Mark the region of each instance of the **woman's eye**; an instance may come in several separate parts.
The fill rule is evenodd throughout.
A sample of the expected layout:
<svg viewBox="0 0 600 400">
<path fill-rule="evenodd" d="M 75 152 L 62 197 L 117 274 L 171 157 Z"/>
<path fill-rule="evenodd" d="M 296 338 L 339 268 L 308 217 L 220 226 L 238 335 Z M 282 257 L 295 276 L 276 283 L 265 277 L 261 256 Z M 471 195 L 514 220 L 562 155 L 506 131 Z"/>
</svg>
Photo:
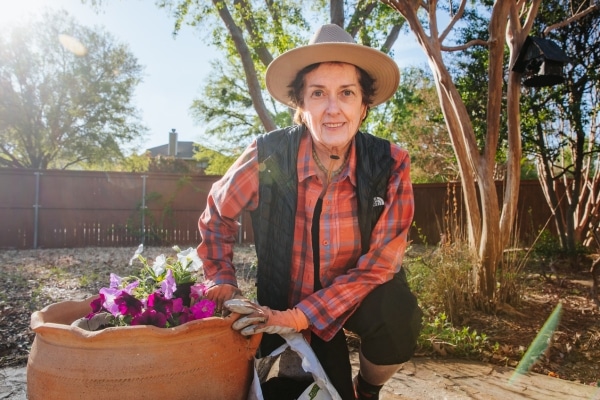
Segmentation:
<svg viewBox="0 0 600 400">
<path fill-rule="evenodd" d="M 313 92 L 313 97 L 322 97 L 323 95 L 323 91 L 321 90 L 317 90 Z"/>
<path fill-rule="evenodd" d="M 345 90 L 341 93 L 345 96 L 348 97 L 348 96 L 352 96 L 353 95 L 353 91 L 351 90 Z"/>
</svg>

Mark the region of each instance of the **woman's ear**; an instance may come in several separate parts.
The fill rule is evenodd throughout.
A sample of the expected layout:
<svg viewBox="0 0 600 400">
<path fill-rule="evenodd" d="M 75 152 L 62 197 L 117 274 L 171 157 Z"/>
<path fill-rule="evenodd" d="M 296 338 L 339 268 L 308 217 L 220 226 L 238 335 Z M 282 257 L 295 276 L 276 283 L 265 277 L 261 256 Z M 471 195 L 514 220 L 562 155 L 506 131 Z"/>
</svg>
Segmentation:
<svg viewBox="0 0 600 400">
<path fill-rule="evenodd" d="M 365 122 L 363 121 L 367 118 L 369 111 L 369 106 L 365 105 L 364 104 L 364 108 L 362 113 L 361 122 Z"/>
</svg>

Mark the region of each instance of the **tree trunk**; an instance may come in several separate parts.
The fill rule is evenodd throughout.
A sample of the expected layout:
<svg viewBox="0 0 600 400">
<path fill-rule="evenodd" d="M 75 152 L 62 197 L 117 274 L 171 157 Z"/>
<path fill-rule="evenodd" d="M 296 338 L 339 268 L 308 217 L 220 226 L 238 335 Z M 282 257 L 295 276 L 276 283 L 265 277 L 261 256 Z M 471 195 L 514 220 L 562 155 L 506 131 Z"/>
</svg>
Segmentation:
<svg viewBox="0 0 600 400">
<path fill-rule="evenodd" d="M 330 23 L 335 24 L 343 28 L 344 28 L 344 1 L 340 0 L 330 0 Z"/>
<path fill-rule="evenodd" d="M 503 90 L 503 65 L 504 47 L 507 42 L 511 53 L 511 63 L 515 60 L 530 30 L 541 0 L 533 0 L 527 6 L 507 1 L 496 1 L 492 9 L 489 28 L 490 37 L 487 43 L 489 50 L 489 75 L 485 147 L 481 150 L 477 147 L 475 135 L 470 117 L 449 73 L 445 67 L 441 56 L 442 42 L 464 11 L 466 0 L 459 2 L 460 6 L 440 36 L 438 29 L 437 6 L 435 2 L 426 7 L 423 3 L 407 0 L 381 0 L 403 15 L 426 55 L 433 73 L 441 106 L 456 156 L 460 173 L 467 218 L 467 226 L 470 247 L 479 259 L 473 273 L 475 287 L 484 300 L 493 301 L 496 289 L 496 270 L 502 259 L 503 248 L 508 245 L 515 219 L 520 180 L 520 161 L 522 156 L 519 113 L 520 87 L 520 74 L 510 72 L 507 104 L 509 117 L 508 126 L 509 149 L 507 155 L 507 176 L 503 199 L 502 216 L 493 173 L 499 137 Z M 421 6 L 428 15 L 428 34 L 416 13 Z M 528 10 L 525 21 L 521 26 L 519 12 Z M 479 188 L 480 204 L 478 200 L 476 188 Z"/>
</svg>

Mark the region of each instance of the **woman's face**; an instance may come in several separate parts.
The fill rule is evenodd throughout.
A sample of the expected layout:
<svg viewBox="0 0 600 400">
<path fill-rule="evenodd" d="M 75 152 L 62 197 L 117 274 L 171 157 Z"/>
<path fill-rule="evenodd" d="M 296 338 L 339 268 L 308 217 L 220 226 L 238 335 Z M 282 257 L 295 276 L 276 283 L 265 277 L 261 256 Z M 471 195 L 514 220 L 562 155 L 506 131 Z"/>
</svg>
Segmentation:
<svg viewBox="0 0 600 400">
<path fill-rule="evenodd" d="M 308 128 L 317 147 L 333 154 L 342 154 L 346 151 L 365 116 L 367 107 L 363 103 L 358 71 L 354 65 L 343 63 L 322 63 L 314 70 L 306 74 L 303 97 L 303 104 L 300 108 L 303 120 Z"/>
</svg>

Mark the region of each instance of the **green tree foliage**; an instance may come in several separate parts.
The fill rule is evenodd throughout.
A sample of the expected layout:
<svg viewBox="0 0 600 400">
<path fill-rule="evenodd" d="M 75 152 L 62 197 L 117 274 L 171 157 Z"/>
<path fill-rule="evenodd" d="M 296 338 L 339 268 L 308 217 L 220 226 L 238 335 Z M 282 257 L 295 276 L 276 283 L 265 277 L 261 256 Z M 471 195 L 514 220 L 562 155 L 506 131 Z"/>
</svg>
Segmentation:
<svg viewBox="0 0 600 400">
<path fill-rule="evenodd" d="M 134 152 L 124 159 L 119 165 L 119 170 L 129 172 L 144 172 L 148 171 L 151 163 L 151 158 L 148 151 L 142 154 L 137 154 Z M 102 170 L 111 170 L 108 165 L 107 168 Z"/>
<path fill-rule="evenodd" d="M 122 146 L 141 137 L 145 130 L 139 121 L 136 110 L 131 103 L 135 87 L 141 80 L 142 67 L 124 44 L 117 43 L 108 33 L 80 25 L 64 11 L 44 14 L 40 19 L 12 27 L 3 27 L 0 31 L 0 166 L 37 169 L 83 167 L 96 163 L 114 162 L 123 158 Z"/>
<path fill-rule="evenodd" d="M 430 73 L 415 67 L 402 69 L 400 86 L 392 99 L 385 105 L 372 110 L 365 127 L 367 131 L 401 145 L 408 150 L 411 157 L 411 178 L 414 183 L 437 182 L 445 182 L 458 179 L 458 174 L 454 154 L 438 100 L 435 86 Z"/>
<path fill-rule="evenodd" d="M 234 152 L 234 155 L 229 155 L 202 146 L 198 146 L 194 155 L 194 159 L 201 163 L 207 164 L 204 170 L 207 175 L 224 175 L 225 173 L 233 163 L 237 157 L 238 152 Z"/>
<path fill-rule="evenodd" d="M 239 150 L 249 144 L 253 138 L 264 132 L 261 122 L 253 107 L 252 101 L 245 84 L 245 78 L 239 60 L 234 57 L 228 57 L 228 63 L 212 62 L 214 74 L 209 76 L 203 87 L 204 96 L 194 99 L 189 111 L 196 122 L 200 123 L 207 135 L 211 137 L 211 142 L 216 143 L 224 150 L 234 150 L 234 146 Z M 290 123 L 292 118 L 288 112 L 281 112 L 273 117 L 278 121 Z M 271 99 L 270 108 L 274 110 L 278 107 Z"/>
<path fill-rule="evenodd" d="M 307 42 L 315 27 L 325 23 L 333 22 L 343 26 L 360 43 L 388 51 L 396 40 L 404 22 L 402 17 L 380 2 L 372 0 L 364 1 L 323 0 L 309 3 L 284 0 L 280 1 L 220 0 L 194 2 L 178 0 L 161 0 L 156 4 L 170 11 L 176 20 L 175 31 L 189 25 L 198 30 L 205 41 L 221 51 L 224 56 L 224 62 L 212 64 L 214 72 L 204 86 L 202 98 L 196 99 L 191 107 L 191 111 L 199 125 L 206 127 L 206 134 L 220 142 L 220 146 L 237 152 L 259 134 L 291 123 L 290 110 L 272 100 L 265 89 L 264 77 L 267 66 L 277 55 Z"/>
</svg>

